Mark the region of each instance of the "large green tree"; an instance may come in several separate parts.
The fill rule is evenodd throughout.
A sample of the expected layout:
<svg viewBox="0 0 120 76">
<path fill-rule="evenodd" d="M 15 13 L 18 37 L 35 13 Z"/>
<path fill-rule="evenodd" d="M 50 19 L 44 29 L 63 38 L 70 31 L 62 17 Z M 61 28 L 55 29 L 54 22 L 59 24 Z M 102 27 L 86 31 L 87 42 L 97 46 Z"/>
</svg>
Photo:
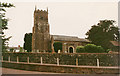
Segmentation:
<svg viewBox="0 0 120 76">
<path fill-rule="evenodd" d="M 2 39 L 2 52 L 5 52 L 7 48 L 8 42 L 8 41 L 11 37 L 6 38 L 4 33 L 5 32 L 3 31 L 8 29 L 8 20 L 9 22 L 8 17 L 7 19 L 5 15 L 6 11 L 6 8 L 10 8 L 15 6 L 14 5 L 10 3 L 1 3 L 0 1 L 0 36 Z"/>
<path fill-rule="evenodd" d="M 112 49 L 112 47 L 114 47 L 111 43 L 110 41 L 119 41 L 119 30 L 117 26 L 115 26 L 115 23 L 117 23 L 113 20 L 101 20 L 97 25 L 93 25 L 91 29 L 86 33 L 87 36 L 87 40 L 88 38 L 93 44 L 101 46 L 105 49 Z"/>
<path fill-rule="evenodd" d="M 32 50 L 32 33 L 26 33 L 24 37 L 24 49 L 28 51 L 26 52 L 31 52 Z"/>
</svg>

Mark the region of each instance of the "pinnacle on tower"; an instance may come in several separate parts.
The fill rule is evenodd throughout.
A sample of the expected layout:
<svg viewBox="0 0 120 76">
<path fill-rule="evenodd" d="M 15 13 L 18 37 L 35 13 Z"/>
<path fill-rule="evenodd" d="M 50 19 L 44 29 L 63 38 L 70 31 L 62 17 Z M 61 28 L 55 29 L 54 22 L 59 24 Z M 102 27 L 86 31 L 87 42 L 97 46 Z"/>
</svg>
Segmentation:
<svg viewBox="0 0 120 76">
<path fill-rule="evenodd" d="M 47 8 L 47 14 L 48 12 L 48 6 Z"/>
<path fill-rule="evenodd" d="M 35 4 L 35 12 L 37 10 L 37 6 Z"/>
</svg>

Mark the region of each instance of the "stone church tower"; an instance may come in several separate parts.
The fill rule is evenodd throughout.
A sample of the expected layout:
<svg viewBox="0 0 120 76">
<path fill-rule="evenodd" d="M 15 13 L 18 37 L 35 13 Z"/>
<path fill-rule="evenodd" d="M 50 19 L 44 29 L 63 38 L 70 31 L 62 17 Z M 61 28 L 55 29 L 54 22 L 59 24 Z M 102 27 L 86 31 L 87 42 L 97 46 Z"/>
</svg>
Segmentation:
<svg viewBox="0 0 120 76">
<path fill-rule="evenodd" d="M 49 30 L 48 15 L 48 8 L 46 12 L 46 10 L 38 10 L 40 9 L 37 10 L 35 6 L 34 17 L 34 24 L 32 38 L 32 51 L 35 52 L 46 52 L 50 50 L 50 35 Z"/>
</svg>

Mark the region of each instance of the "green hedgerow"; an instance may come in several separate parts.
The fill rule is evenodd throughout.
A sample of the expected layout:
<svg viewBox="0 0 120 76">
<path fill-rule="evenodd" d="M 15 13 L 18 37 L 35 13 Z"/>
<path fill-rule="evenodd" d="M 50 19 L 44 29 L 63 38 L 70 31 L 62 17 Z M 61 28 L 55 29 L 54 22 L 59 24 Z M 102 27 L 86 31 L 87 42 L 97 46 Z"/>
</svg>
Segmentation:
<svg viewBox="0 0 120 76">
<path fill-rule="evenodd" d="M 77 53 L 105 53 L 105 51 L 101 46 L 97 46 L 93 44 L 88 44 L 84 46 L 78 46 L 76 50 Z"/>
<path fill-rule="evenodd" d="M 76 48 L 76 52 L 79 53 L 85 53 L 85 51 L 84 46 L 79 46 Z"/>
</svg>

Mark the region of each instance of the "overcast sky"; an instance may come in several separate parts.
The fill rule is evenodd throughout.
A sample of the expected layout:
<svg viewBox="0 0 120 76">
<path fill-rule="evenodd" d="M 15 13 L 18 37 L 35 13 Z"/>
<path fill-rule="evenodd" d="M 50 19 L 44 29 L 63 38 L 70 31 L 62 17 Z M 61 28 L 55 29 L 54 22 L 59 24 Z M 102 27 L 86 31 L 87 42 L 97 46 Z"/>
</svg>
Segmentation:
<svg viewBox="0 0 120 76">
<path fill-rule="evenodd" d="M 37 8 L 37 9 L 41 9 L 46 10 L 47 6 L 48 7 L 49 13 L 49 18 L 50 30 L 50 34 L 55 35 L 62 35 L 73 36 L 77 36 L 81 38 L 85 38 L 86 37 L 85 34 L 91 27 L 93 25 L 98 23 L 100 21 L 98 20 L 103 20 L 107 19 L 109 20 L 113 20 L 117 21 L 118 19 L 118 3 L 116 2 L 13 2 L 13 4 L 17 7 L 8 9 L 7 8 L 6 17 L 10 19 L 8 27 L 9 29 L 4 33 L 8 36 L 12 36 L 12 37 L 9 42 L 9 46 L 16 46 L 20 45 L 23 46 L 24 41 L 24 37 L 25 33 L 29 33 L 32 32 L 32 28 L 34 23 L 33 22 L 33 15 L 35 7 L 36 4 Z"/>
</svg>

